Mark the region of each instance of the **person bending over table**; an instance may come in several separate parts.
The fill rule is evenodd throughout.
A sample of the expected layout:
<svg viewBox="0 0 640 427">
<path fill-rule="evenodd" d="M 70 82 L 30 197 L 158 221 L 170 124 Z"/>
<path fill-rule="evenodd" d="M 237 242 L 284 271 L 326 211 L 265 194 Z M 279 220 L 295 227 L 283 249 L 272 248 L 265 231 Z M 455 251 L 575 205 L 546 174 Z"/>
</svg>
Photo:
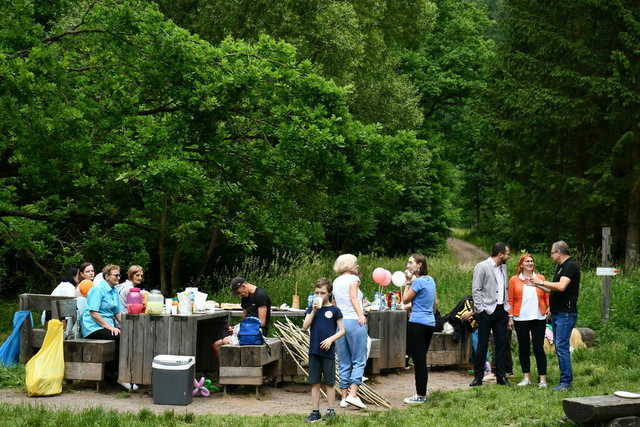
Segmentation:
<svg viewBox="0 0 640 427">
<path fill-rule="evenodd" d="M 231 282 L 231 290 L 233 294 L 241 297 L 241 306 L 243 310 L 243 317 L 257 317 L 260 321 L 263 336 L 267 337 L 269 329 L 269 323 L 271 315 L 271 299 L 265 290 L 247 282 L 245 278 L 241 277 L 236 277 Z M 226 344 L 237 344 L 237 337 L 233 332 L 233 328 L 229 326 L 228 336 L 214 342 L 212 346 L 214 361 L 219 361 L 220 355 L 220 348 Z"/>
<path fill-rule="evenodd" d="M 118 364 L 117 358 L 120 330 L 117 326 L 120 322 L 121 318 L 121 314 L 124 310 L 117 291 L 114 287 L 119 283 L 120 269 L 117 265 L 110 264 L 105 266 L 102 273 L 104 280 L 94 285 L 89 291 L 87 298 L 87 305 L 82 315 L 82 336 L 87 339 L 110 340 L 116 341 L 116 359 L 107 365 L 107 370 L 108 374 L 117 376 Z M 118 383 L 128 390 L 137 390 L 137 385 L 126 383 Z"/>
</svg>

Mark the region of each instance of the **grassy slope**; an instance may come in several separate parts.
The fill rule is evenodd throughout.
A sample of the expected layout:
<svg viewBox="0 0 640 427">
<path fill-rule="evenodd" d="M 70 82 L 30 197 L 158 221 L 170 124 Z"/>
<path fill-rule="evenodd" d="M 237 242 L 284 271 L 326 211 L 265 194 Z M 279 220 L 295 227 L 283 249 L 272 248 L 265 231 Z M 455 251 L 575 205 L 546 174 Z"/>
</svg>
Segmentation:
<svg viewBox="0 0 640 427">
<path fill-rule="evenodd" d="M 401 411 L 396 410 L 364 417 L 357 416 L 341 417 L 333 425 L 415 425 L 427 423 L 433 425 L 464 425 L 472 422 L 482 425 L 556 425 L 563 416 L 560 400 L 564 397 L 603 394 L 622 389 L 637 391 L 640 380 L 640 333 L 637 326 L 640 319 L 637 308 L 640 297 L 640 288 L 635 285 L 640 277 L 640 273 L 614 279 L 611 321 L 604 327 L 600 321 L 600 281 L 591 271 L 584 271 L 580 297 L 578 326 L 590 327 L 597 330 L 601 342 L 596 348 L 576 351 L 573 356 L 575 381 L 573 391 L 560 395 L 549 390 L 509 388 L 490 386 L 468 390 L 432 393 L 426 405 Z M 194 425 L 300 425 L 301 416 L 246 417 L 230 416 L 181 416 L 168 413 L 158 417 L 147 411 L 129 415 L 119 415 L 112 412 L 92 410 L 73 416 L 77 421 L 87 425 Z M 298 283 L 298 293 L 303 297 L 310 290 L 314 281 L 321 276 L 331 277 L 331 260 L 317 257 L 301 262 L 297 267 L 289 268 L 275 265 L 252 274 L 238 271 L 247 274 L 249 280 L 266 288 L 272 296 L 274 304 L 289 303 L 294 284 Z M 431 273 L 436 280 L 442 308 L 446 311 L 461 297 L 469 293 L 471 272 L 459 269 L 449 255 L 429 259 Z M 20 425 L 62 425 L 69 419 L 69 413 L 0 405 L 3 420 Z M 404 258 L 393 259 L 364 256 L 359 258 L 363 273 L 363 286 L 365 294 L 370 296 L 376 288 L 370 278 L 370 273 L 375 266 L 384 266 L 392 271 L 403 268 Z M 549 380 L 554 385 L 558 380 L 557 362 L 554 357 L 549 356 Z M 550 275 L 554 268 L 545 256 L 538 256 L 537 260 L 543 273 Z M 228 294 L 222 292 L 214 296 L 222 301 L 232 301 Z M 0 384 L 10 385 L 11 381 L 0 370 Z M 520 372 L 515 354 L 516 376 Z M 407 396 L 414 391 L 407 390 Z"/>
</svg>

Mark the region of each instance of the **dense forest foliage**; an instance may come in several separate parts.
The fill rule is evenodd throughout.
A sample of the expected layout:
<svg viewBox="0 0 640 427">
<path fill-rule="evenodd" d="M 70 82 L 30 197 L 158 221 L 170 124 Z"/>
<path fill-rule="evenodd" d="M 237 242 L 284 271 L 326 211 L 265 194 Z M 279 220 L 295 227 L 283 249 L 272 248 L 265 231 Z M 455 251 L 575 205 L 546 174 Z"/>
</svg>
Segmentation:
<svg viewBox="0 0 640 427">
<path fill-rule="evenodd" d="M 629 266 L 637 262 L 640 221 L 640 66 L 640 5 L 635 1 L 578 1 L 562 4 L 547 1 L 365 0 L 336 1 L 208 0 L 17 0 L 0 6 L 0 293 L 11 294 L 27 289 L 47 291 L 69 265 L 87 259 L 96 263 L 143 264 L 151 281 L 168 293 L 248 254 L 267 258 L 281 252 L 340 251 L 394 253 L 437 250 L 453 226 L 470 227 L 520 247 L 544 245 L 559 238 L 590 251 L 597 247 L 601 225 L 613 226 L 618 256 L 626 255 Z"/>
</svg>

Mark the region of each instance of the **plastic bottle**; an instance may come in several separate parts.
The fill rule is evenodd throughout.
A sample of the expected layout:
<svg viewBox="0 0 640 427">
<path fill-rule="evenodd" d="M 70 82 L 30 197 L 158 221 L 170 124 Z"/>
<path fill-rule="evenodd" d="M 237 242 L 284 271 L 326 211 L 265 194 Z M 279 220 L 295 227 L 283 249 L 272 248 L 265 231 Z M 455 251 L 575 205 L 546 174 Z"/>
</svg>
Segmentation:
<svg viewBox="0 0 640 427">
<path fill-rule="evenodd" d="M 392 294 L 391 306 L 391 310 L 397 310 L 397 294 L 395 293 Z"/>
<path fill-rule="evenodd" d="M 308 295 L 307 304 L 307 308 L 311 307 L 313 304 L 313 303 L 315 296 L 313 293 L 311 293 Z"/>
</svg>

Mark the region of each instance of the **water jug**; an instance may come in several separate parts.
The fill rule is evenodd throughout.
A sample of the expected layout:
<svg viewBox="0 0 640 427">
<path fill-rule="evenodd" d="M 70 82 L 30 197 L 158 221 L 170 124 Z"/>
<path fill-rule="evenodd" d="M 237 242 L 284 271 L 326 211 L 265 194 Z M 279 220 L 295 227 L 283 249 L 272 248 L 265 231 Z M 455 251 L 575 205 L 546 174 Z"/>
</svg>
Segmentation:
<svg viewBox="0 0 640 427">
<path fill-rule="evenodd" d="M 129 314 L 138 314 L 142 313 L 144 309 L 143 298 L 142 294 L 140 293 L 140 289 L 134 287 L 129 290 L 126 298 L 127 304 L 127 310 Z"/>
<path fill-rule="evenodd" d="M 147 299 L 147 314 L 162 314 L 164 306 L 164 298 L 159 290 L 152 290 Z"/>
</svg>

